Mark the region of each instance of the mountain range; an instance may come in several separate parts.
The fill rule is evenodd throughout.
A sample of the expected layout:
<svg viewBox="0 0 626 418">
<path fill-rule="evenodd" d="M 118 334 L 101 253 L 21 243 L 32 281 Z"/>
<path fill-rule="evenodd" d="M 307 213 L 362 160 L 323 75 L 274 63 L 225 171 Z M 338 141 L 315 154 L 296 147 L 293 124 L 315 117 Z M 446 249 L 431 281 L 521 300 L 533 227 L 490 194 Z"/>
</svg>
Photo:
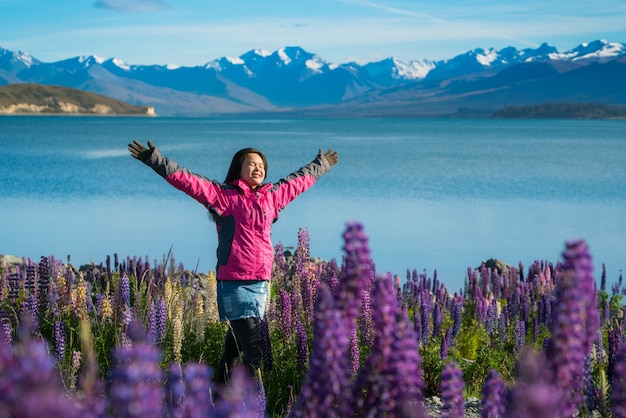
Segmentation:
<svg viewBox="0 0 626 418">
<path fill-rule="evenodd" d="M 268 114 L 330 116 L 422 116 L 455 115 L 491 112 L 504 106 L 527 105 L 550 102 L 588 102 L 626 106 L 626 47 L 625 43 L 596 40 L 563 52 L 545 43 L 536 48 L 475 49 L 446 60 L 432 61 L 425 59 L 402 61 L 392 58 L 361 65 L 356 63 L 334 64 L 298 46 L 285 47 L 270 53 L 262 50 L 252 50 L 237 58 L 223 57 L 195 67 L 175 67 L 164 65 L 130 65 L 118 58 L 105 59 L 95 56 L 81 56 L 48 63 L 39 60 L 22 51 L 15 52 L 0 47 L 0 85 L 31 83 L 68 87 L 102 95 L 134 105 L 154 107 L 156 114 L 163 116 L 210 116 L 236 114 Z"/>
</svg>

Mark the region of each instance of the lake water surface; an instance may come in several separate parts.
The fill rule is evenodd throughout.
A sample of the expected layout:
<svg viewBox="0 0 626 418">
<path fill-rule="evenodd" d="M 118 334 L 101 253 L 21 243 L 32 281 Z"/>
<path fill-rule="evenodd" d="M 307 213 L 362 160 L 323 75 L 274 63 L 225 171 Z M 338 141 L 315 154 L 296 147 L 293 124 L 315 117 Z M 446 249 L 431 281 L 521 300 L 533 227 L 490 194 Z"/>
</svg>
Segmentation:
<svg viewBox="0 0 626 418">
<path fill-rule="evenodd" d="M 74 264 L 105 261 L 106 255 L 163 257 L 171 248 L 176 260 L 191 269 L 212 270 L 215 263 L 216 232 L 203 207 L 166 183 L 150 169 L 130 157 L 126 145 L 133 139 L 152 140 L 166 155 L 195 172 L 222 180 L 235 151 L 249 145 L 265 151 L 269 161 L 268 180 L 275 181 L 312 160 L 319 149 L 337 149 L 341 161 L 332 171 L 283 211 L 273 230 L 274 242 L 294 247 L 300 226 L 310 230 L 312 256 L 341 261 L 342 233 L 348 220 L 363 222 L 377 270 L 405 276 L 407 269 L 436 274 L 453 291 L 462 286 L 468 267 L 477 267 L 482 260 L 494 257 L 515 265 L 529 265 L 535 260 L 559 261 L 566 240 L 584 238 L 589 245 L 598 276 L 603 262 L 611 284 L 626 266 L 626 121 L 588 121 L 456 119 L 242 119 L 89 117 L 0 117 L 0 253 L 38 258 L 44 254 L 64 258 L 69 254 Z"/>
</svg>

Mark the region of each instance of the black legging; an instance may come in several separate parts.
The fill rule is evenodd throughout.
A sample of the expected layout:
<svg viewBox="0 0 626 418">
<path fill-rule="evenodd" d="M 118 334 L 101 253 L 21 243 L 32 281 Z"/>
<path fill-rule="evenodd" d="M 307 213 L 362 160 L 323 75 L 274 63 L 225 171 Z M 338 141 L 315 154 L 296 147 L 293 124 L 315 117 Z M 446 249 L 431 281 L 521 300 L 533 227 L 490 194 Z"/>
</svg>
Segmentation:
<svg viewBox="0 0 626 418">
<path fill-rule="evenodd" d="M 228 383 L 230 372 L 236 361 L 242 353 L 242 362 L 251 377 L 255 376 L 256 370 L 260 367 L 261 359 L 259 318 L 249 318 L 234 320 L 229 322 L 229 328 L 226 335 L 223 354 L 217 369 L 217 373 L 215 379 L 216 383 Z"/>
</svg>

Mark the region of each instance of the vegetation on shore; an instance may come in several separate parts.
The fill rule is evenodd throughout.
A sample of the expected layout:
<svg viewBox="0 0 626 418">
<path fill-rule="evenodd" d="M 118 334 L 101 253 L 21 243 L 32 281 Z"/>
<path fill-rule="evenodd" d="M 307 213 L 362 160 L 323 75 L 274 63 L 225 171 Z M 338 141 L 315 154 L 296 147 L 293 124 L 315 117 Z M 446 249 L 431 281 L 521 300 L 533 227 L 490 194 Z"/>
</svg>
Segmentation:
<svg viewBox="0 0 626 418">
<path fill-rule="evenodd" d="M 511 105 L 498 110 L 491 116 L 494 118 L 520 118 L 543 119 L 605 119 L 626 118 L 626 108 L 615 105 L 610 105 L 599 103 L 549 103 L 530 105 Z"/>
<path fill-rule="evenodd" d="M 0 114 L 75 114 L 98 115 L 154 115 L 154 108 L 145 106 L 136 106 L 101 95 L 76 89 L 58 86 L 35 84 L 11 84 L 0 87 Z"/>
</svg>

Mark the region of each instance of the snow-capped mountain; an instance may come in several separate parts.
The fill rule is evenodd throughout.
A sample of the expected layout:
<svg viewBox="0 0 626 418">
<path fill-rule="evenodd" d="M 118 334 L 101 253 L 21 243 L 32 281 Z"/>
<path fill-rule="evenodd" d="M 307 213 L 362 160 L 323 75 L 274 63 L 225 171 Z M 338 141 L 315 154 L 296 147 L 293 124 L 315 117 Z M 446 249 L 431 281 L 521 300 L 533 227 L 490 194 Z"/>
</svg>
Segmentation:
<svg viewBox="0 0 626 418">
<path fill-rule="evenodd" d="M 606 59 L 606 60 L 625 55 L 626 53 L 626 45 L 618 42 L 608 42 L 601 40 L 597 40 L 589 43 L 584 43 L 571 50 L 561 54 L 555 53 L 549 57 L 553 59 L 570 60 L 574 61 L 590 59 Z"/>
<path fill-rule="evenodd" d="M 46 64 L 24 52 L 13 52 L 0 47 L 0 85 L 28 82 L 77 88 L 101 94 L 136 105 L 153 106 L 159 115 L 209 115 L 234 113 L 303 112 L 322 114 L 431 114 L 455 112 L 458 108 L 491 109 L 512 104 L 525 104 L 549 101 L 591 101 L 610 104 L 626 105 L 626 47 L 623 43 L 598 40 L 583 44 L 563 53 L 545 43 L 535 49 L 475 49 L 446 60 L 434 61 L 423 59 L 404 62 L 392 57 L 363 65 L 352 63 L 330 63 L 318 55 L 296 46 L 285 47 L 275 51 L 251 50 L 238 57 L 222 57 L 195 67 L 173 67 L 165 65 L 132 65 L 119 58 L 106 59 L 94 56 L 80 56 Z"/>
<path fill-rule="evenodd" d="M 382 85 L 392 85 L 398 82 L 410 81 L 422 79 L 436 66 L 435 62 L 427 60 L 413 60 L 408 62 L 404 62 L 393 58 L 389 58 L 373 63 L 369 63 L 363 66 L 364 71 L 376 82 Z"/>
<path fill-rule="evenodd" d="M 26 53 L 21 51 L 15 52 L 5 49 L 0 46 L 0 85 L 5 84 L 9 84 L 23 82 L 20 78 L 16 76 L 17 73 L 32 66 L 40 64 L 40 62 Z"/>
</svg>

